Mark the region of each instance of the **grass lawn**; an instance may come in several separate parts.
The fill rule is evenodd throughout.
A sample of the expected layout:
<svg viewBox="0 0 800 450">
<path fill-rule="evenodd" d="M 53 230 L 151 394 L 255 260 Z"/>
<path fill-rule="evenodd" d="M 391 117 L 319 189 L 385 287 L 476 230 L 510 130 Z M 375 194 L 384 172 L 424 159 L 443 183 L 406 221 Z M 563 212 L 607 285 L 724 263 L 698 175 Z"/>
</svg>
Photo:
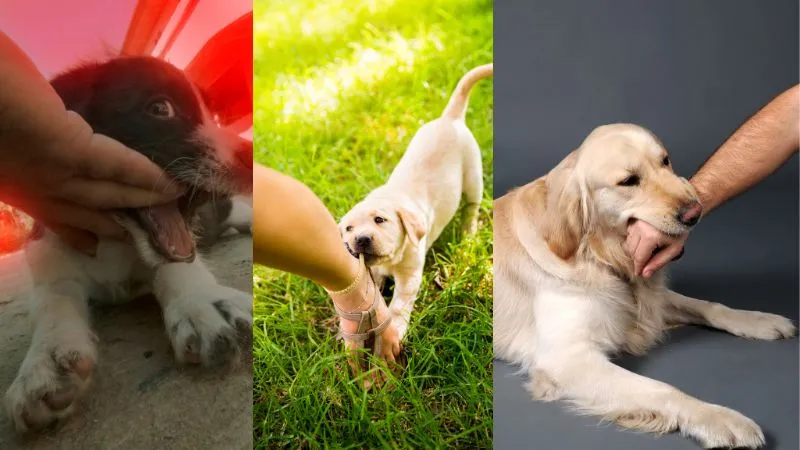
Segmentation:
<svg viewBox="0 0 800 450">
<path fill-rule="evenodd" d="M 341 343 L 335 340 L 336 323 L 331 302 L 321 288 L 303 279 L 257 266 L 254 272 L 255 313 L 254 340 L 254 435 L 256 448 L 491 448 L 492 428 L 491 263 L 492 247 L 491 195 L 492 177 L 492 81 L 484 80 L 474 88 L 466 121 L 482 147 L 486 190 L 481 207 L 479 234 L 463 240 L 459 232 L 460 212 L 427 256 L 425 277 L 405 343 L 409 363 L 404 373 L 381 389 L 365 393 L 349 376 Z M 255 158 L 259 162 L 297 178 L 309 186 L 338 218 L 372 189 L 385 181 L 418 127 L 440 115 L 455 84 L 470 68 L 492 61 L 492 0 L 255 0 L 254 7 Z"/>
</svg>

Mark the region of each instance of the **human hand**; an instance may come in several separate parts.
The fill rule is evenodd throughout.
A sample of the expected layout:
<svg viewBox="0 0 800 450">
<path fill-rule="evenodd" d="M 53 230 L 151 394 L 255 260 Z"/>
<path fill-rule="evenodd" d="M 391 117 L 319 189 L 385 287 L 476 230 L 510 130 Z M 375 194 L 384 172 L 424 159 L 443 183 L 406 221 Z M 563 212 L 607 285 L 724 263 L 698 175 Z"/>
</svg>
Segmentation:
<svg viewBox="0 0 800 450">
<path fill-rule="evenodd" d="M 95 251 L 97 236 L 120 238 L 126 234 L 111 216 L 110 209 L 140 207 L 170 201 L 181 195 L 181 189 L 168 179 L 161 169 L 142 155 L 107 137 L 95 134 L 89 125 L 76 113 L 67 111 L 63 102 L 26 54 L 6 35 L 0 31 L 0 200 L 18 208 L 43 223 L 76 248 L 90 254 Z"/>
<path fill-rule="evenodd" d="M 182 194 L 183 189 L 170 180 L 163 171 L 146 157 L 105 136 L 94 133 L 89 125 L 77 114 L 65 111 L 64 124 L 53 129 L 47 139 L 31 139 L 31 145 L 19 142 L 11 148 L 8 143 L 3 143 L 5 148 L 0 148 L 0 190 L 3 201 L 17 207 L 43 223 L 75 248 L 86 253 L 93 254 L 97 243 L 97 236 L 118 239 L 125 238 L 125 232 L 111 215 L 110 209 L 141 207 L 173 200 Z"/>
<path fill-rule="evenodd" d="M 626 248 L 634 263 L 634 275 L 648 278 L 672 261 L 679 259 L 684 253 L 684 245 L 688 237 L 688 232 L 677 236 L 672 236 L 665 234 L 645 221 L 637 220 L 628 227 L 628 233 L 626 241 Z"/>
</svg>

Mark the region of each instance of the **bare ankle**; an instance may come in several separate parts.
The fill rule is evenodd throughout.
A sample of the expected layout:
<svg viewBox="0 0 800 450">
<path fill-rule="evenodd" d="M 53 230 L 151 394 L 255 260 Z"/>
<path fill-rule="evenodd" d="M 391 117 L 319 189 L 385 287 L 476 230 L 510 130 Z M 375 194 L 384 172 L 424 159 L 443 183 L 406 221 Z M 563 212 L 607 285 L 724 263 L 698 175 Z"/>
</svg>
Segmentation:
<svg viewBox="0 0 800 450">
<path fill-rule="evenodd" d="M 368 291 L 371 283 L 369 271 L 364 265 L 361 259 L 355 261 L 354 275 L 350 279 L 347 285 L 342 289 L 335 291 L 327 290 L 337 308 L 344 312 L 353 312 L 363 310 L 369 308 L 372 304 L 373 296 Z"/>
</svg>

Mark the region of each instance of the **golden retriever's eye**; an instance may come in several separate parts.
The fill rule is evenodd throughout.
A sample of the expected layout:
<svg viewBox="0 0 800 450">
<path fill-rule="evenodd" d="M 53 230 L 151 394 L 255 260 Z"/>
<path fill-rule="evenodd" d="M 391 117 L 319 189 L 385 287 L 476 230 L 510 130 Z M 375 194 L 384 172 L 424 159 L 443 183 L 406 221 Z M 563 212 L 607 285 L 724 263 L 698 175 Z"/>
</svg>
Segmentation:
<svg viewBox="0 0 800 450">
<path fill-rule="evenodd" d="M 346 232 L 348 232 L 352 231 L 353 227 L 354 226 L 347 226 L 345 229 Z"/>
<path fill-rule="evenodd" d="M 669 156 L 665 156 L 662 161 L 662 163 L 664 166 L 668 166 L 670 165 L 670 161 Z"/>
<path fill-rule="evenodd" d="M 380 224 L 386 221 L 385 219 L 379 216 L 377 216 L 374 218 L 374 222 L 377 224 Z"/>
<path fill-rule="evenodd" d="M 167 100 L 162 99 L 154 101 L 147 106 L 147 110 L 150 115 L 160 118 L 171 118 L 175 116 L 175 111 L 173 105 Z"/>
<path fill-rule="evenodd" d="M 640 181 L 640 177 L 637 175 L 631 175 L 616 184 L 620 186 L 625 186 L 629 187 L 632 186 L 636 186 L 638 185 Z"/>
</svg>

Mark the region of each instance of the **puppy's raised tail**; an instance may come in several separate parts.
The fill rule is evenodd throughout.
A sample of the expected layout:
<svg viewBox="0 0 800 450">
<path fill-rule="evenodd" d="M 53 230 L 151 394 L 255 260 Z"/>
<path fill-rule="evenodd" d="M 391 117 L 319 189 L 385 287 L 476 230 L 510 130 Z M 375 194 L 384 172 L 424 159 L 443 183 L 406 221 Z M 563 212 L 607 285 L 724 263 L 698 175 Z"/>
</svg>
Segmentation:
<svg viewBox="0 0 800 450">
<path fill-rule="evenodd" d="M 493 63 L 479 66 L 471 70 L 460 79 L 443 112 L 442 117 L 463 121 L 465 118 L 470 92 L 473 86 L 479 81 L 493 75 Z"/>
</svg>

